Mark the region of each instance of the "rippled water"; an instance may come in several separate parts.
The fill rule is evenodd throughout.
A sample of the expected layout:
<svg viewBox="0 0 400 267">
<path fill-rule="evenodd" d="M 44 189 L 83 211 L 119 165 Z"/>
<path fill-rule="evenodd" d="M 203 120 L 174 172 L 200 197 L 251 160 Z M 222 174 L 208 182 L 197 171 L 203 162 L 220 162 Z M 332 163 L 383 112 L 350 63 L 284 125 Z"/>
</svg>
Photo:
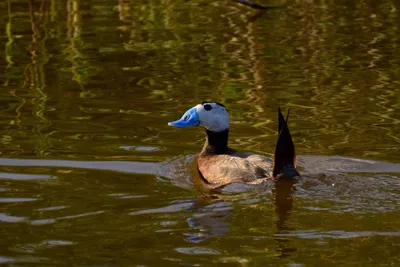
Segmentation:
<svg viewBox="0 0 400 267">
<path fill-rule="evenodd" d="M 0 143 L 0 264 L 7 266 L 348 266 L 400 266 L 400 119 L 400 56 L 399 45 L 400 6 L 398 1 L 287 1 L 283 7 L 260 13 L 231 1 L 152 1 L 6 0 L 0 2 L 0 26 L 3 30 L 0 40 Z M 200 181 L 193 161 L 204 140 L 204 133 L 199 129 L 173 129 L 166 122 L 179 118 L 186 109 L 205 100 L 222 101 L 228 108 L 232 118 L 230 143 L 233 148 L 272 155 L 276 138 L 276 111 L 278 106 L 292 109 L 289 123 L 297 151 L 302 178 L 297 184 L 286 183 L 254 185 L 233 184 L 217 189 L 206 188 Z M 280 5 L 279 1 L 270 2 L 259 0 L 261 4 Z"/>
</svg>

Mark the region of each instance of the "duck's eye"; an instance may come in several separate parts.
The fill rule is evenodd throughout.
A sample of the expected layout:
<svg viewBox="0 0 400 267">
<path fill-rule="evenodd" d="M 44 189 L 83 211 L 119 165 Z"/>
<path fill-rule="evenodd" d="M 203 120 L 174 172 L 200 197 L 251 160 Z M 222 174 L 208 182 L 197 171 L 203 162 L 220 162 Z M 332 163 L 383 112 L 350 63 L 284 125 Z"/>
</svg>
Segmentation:
<svg viewBox="0 0 400 267">
<path fill-rule="evenodd" d="M 208 111 L 212 109 L 212 106 L 209 104 L 204 104 L 204 106 L 203 106 L 206 111 Z"/>
<path fill-rule="evenodd" d="M 185 115 L 183 119 L 186 121 L 191 117 L 188 115 L 186 115 L 186 117 Z"/>
</svg>

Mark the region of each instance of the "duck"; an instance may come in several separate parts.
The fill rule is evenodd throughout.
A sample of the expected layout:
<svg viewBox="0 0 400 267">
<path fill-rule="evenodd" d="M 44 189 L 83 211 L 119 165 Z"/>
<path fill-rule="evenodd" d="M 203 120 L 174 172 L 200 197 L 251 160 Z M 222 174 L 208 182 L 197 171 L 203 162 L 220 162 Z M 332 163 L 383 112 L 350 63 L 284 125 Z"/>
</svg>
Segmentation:
<svg viewBox="0 0 400 267">
<path fill-rule="evenodd" d="M 202 179 L 208 184 L 218 186 L 234 183 L 248 183 L 250 184 L 259 183 L 266 180 L 296 180 L 301 176 L 296 168 L 296 157 L 294 144 L 287 123 L 288 123 L 290 108 L 285 119 L 279 107 L 278 110 L 278 137 L 273 158 L 270 158 L 263 155 L 238 151 L 229 147 L 228 142 L 230 123 L 230 118 L 227 108 L 222 104 L 218 102 L 203 102 L 190 108 L 184 113 L 180 119 L 168 123 L 168 125 L 178 128 L 184 128 L 192 126 L 199 126 L 204 128 L 206 133 L 206 139 L 203 147 L 197 158 L 197 168 Z"/>
</svg>

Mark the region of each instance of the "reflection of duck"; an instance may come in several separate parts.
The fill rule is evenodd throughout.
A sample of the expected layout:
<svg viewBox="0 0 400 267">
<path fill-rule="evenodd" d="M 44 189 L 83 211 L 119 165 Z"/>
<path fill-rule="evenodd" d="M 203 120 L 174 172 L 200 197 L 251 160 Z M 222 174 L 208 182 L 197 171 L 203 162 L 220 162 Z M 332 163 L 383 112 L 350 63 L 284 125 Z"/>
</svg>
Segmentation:
<svg viewBox="0 0 400 267">
<path fill-rule="evenodd" d="M 227 235 L 231 229 L 231 224 L 228 222 L 236 219 L 229 219 L 232 215 L 243 210 L 243 205 L 250 205 L 262 219 L 258 221 L 256 229 L 253 229 L 250 234 L 268 233 L 277 234 L 274 239 L 277 243 L 277 247 L 275 251 L 279 252 L 279 257 L 284 257 L 289 255 L 296 250 L 288 237 L 279 235 L 295 229 L 289 223 L 293 207 L 296 180 L 285 180 L 281 179 L 276 181 L 271 189 L 273 193 L 275 216 L 270 213 L 271 208 L 269 204 L 264 203 L 265 193 L 269 194 L 268 191 L 252 190 L 251 192 L 236 194 L 231 193 L 227 195 L 212 189 L 212 195 L 204 195 L 196 201 L 196 211 L 187 221 L 190 227 L 198 230 L 185 233 L 188 242 L 198 243 L 208 239 Z M 276 230 L 269 227 L 263 228 L 267 225 L 271 225 L 270 221 L 276 221 Z M 241 208 L 235 209 L 233 203 L 238 203 Z M 253 189 L 257 188 L 261 190 L 265 186 L 253 186 Z"/>
<path fill-rule="evenodd" d="M 283 178 L 294 179 L 300 175 L 296 170 L 295 153 L 295 149 L 287 124 L 288 115 L 285 121 L 280 109 L 278 113 L 279 123 L 279 135 L 276 147 L 273 161 L 265 156 L 255 154 L 239 152 L 232 149 L 228 148 L 229 119 L 229 115 L 224 105 L 216 102 L 204 102 L 188 110 L 184 113 L 181 119 L 168 124 L 175 127 L 202 126 L 206 129 L 207 137 L 205 144 L 197 160 L 197 167 L 206 182 L 213 185 L 222 185 L 235 182 L 257 183 L 269 178 Z"/>
</svg>

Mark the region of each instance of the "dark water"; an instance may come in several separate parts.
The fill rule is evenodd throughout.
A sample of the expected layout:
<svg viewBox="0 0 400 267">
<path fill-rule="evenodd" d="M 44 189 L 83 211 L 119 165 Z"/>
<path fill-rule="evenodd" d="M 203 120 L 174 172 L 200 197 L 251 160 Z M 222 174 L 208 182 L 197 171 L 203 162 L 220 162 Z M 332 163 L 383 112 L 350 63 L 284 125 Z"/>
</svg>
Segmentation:
<svg viewBox="0 0 400 267">
<path fill-rule="evenodd" d="M 400 56 L 400 5 L 397 0 L 331 1 L 288 1 L 284 7 L 260 13 L 230 1 L 162 1 L 50 0 L 46 1 L 4 0 L 0 2 L 0 26 L 3 33 L 0 37 L 0 141 L 0 263 L 9 266 L 359 266 L 400 266 Z M 276 141 L 276 107 L 292 108 L 289 124 L 296 146 L 303 178 L 294 188 L 291 184 L 269 184 L 259 187 L 233 184 L 222 189 L 210 191 L 199 187 L 192 161 L 204 142 L 204 133 L 199 129 L 175 129 L 167 126 L 167 122 L 179 118 L 186 109 L 204 100 L 222 101 L 230 110 L 232 122 L 230 143 L 234 148 L 271 155 Z M 281 4 L 261 0 L 262 4 Z"/>
</svg>

